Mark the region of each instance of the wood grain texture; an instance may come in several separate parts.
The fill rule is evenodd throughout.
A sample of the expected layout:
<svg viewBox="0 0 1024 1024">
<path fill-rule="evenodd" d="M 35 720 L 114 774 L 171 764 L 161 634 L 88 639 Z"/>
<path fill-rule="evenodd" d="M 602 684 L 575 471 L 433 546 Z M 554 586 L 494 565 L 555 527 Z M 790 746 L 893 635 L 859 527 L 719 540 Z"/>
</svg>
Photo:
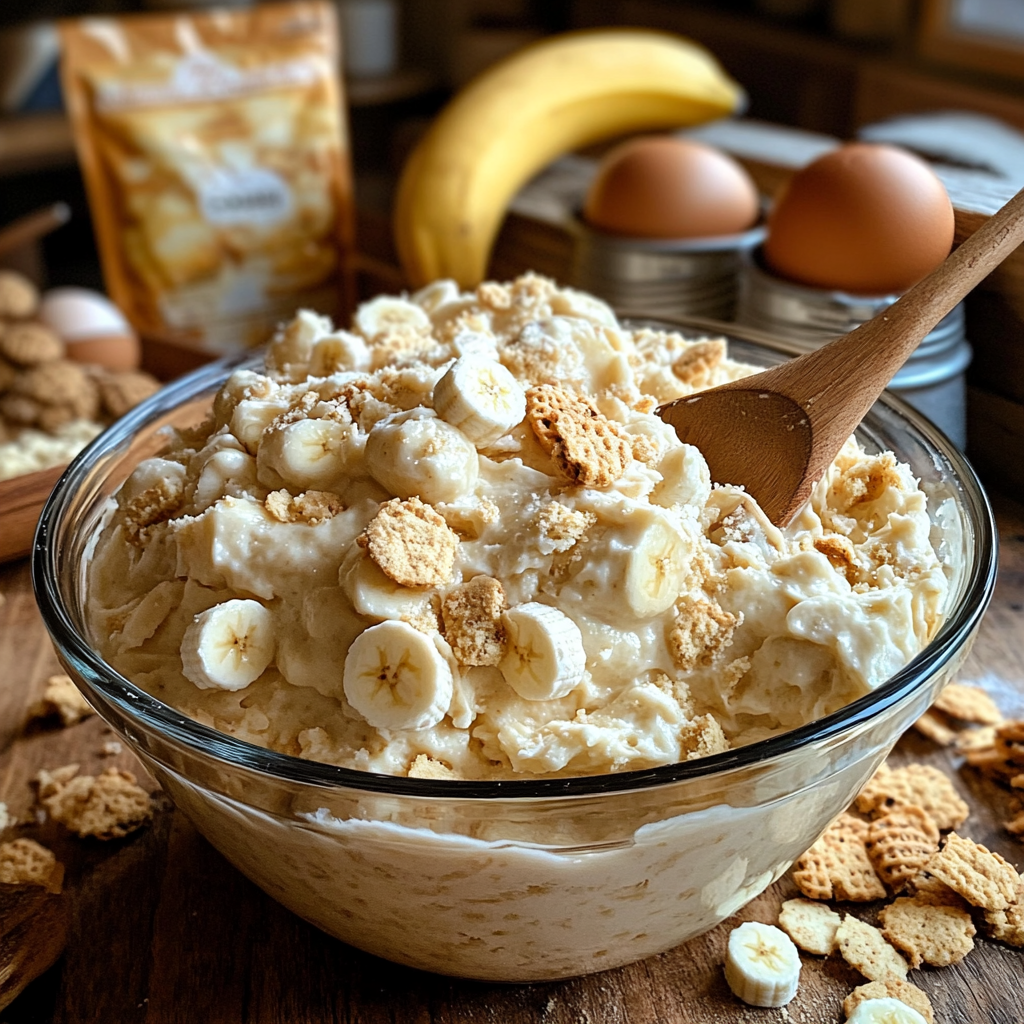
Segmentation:
<svg viewBox="0 0 1024 1024">
<path fill-rule="evenodd" d="M 32 600 L 26 562 L 0 567 L 0 667 L 0 798 L 28 825 L 17 830 L 50 845 L 67 866 L 65 891 L 73 912 L 69 942 L 63 958 L 0 1014 L 0 1024 L 80 1024 L 95 1021 L 141 1024 L 557 1024 L 840 1024 L 842 998 L 863 980 L 839 959 L 804 956 L 800 992 L 785 1010 L 761 1010 L 742 1005 L 728 992 L 721 970 L 728 931 L 742 920 L 774 921 L 781 901 L 796 892 L 787 876 L 720 927 L 659 957 L 586 978 L 530 986 L 498 986 L 433 976 L 381 961 L 329 938 L 279 906 L 231 867 L 168 802 L 162 801 L 152 826 L 120 842 L 77 841 L 50 822 L 35 823 L 30 779 L 38 769 L 76 761 L 89 773 L 113 764 L 144 774 L 128 751 L 105 757 L 101 748 L 113 735 L 97 717 L 65 730 L 24 726 L 26 709 L 41 693 L 47 675 L 59 669 Z M 1007 714 L 1024 716 L 1024 506 L 997 499 L 1002 544 L 997 592 L 960 680 L 985 686 Z M 1024 953 L 980 938 L 976 949 L 960 965 L 912 972 L 911 979 L 929 994 L 939 1021 L 961 1024 L 1019 1024 Z M 1024 867 L 1024 846 L 999 826 L 1009 805 L 1010 794 L 911 731 L 901 740 L 893 759 L 929 762 L 946 771 L 973 809 L 962 831 Z"/>
</svg>

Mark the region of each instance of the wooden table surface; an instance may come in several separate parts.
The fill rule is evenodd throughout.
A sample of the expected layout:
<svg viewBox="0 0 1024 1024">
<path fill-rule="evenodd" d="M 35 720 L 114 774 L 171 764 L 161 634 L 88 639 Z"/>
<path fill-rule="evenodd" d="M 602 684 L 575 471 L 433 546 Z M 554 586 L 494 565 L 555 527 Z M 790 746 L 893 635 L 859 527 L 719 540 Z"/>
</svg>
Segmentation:
<svg viewBox="0 0 1024 1024">
<path fill-rule="evenodd" d="M 26 726 L 26 712 L 58 665 L 35 607 L 25 561 L 0 567 L 0 590 L 7 598 L 0 610 L 0 798 L 25 825 L 16 830 L 50 845 L 66 865 L 65 894 L 73 912 L 69 941 L 64 956 L 0 1014 L 0 1024 L 219 1024 L 225 1022 L 288 1024 L 707 1024 L 724 1021 L 799 1024 L 842 1022 L 841 999 L 863 979 L 836 956 L 823 959 L 805 955 L 800 991 L 786 1009 L 760 1011 L 732 998 L 721 970 L 727 933 L 742 920 L 775 921 L 780 901 L 796 893 L 788 875 L 719 928 L 670 952 L 630 966 L 581 979 L 528 986 L 498 986 L 432 976 L 376 959 L 329 938 L 278 905 L 231 867 L 165 799 L 151 826 L 126 839 L 107 843 L 77 840 L 52 822 L 35 820 L 30 779 L 39 770 L 77 761 L 87 773 L 115 764 L 143 774 L 130 752 L 104 756 L 103 746 L 114 734 L 95 716 L 67 729 Z M 996 498 L 1002 545 L 997 592 L 960 681 L 986 686 L 1007 715 L 1024 716 L 1024 506 Z M 1024 952 L 979 937 L 975 950 L 959 964 L 944 969 L 921 968 L 910 976 L 932 999 L 938 1022 L 1020 1024 L 1024 1019 Z M 961 831 L 1024 868 L 1024 845 L 1001 828 L 1011 795 L 911 731 L 901 740 L 893 759 L 926 761 L 946 770 L 973 809 Z"/>
</svg>

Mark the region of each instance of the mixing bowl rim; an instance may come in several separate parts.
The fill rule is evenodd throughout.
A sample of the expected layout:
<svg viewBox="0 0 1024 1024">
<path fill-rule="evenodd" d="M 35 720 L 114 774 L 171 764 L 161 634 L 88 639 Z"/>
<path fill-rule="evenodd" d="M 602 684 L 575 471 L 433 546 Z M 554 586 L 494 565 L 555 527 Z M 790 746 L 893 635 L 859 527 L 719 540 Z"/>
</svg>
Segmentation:
<svg viewBox="0 0 1024 1024">
<path fill-rule="evenodd" d="M 572 798 L 640 790 L 718 775 L 766 763 L 805 746 L 823 743 L 882 714 L 904 699 L 951 660 L 974 631 L 991 598 L 996 574 L 996 530 L 993 512 L 974 469 L 941 430 L 896 395 L 886 392 L 881 401 L 922 438 L 934 457 L 936 451 L 952 469 L 968 515 L 974 558 L 962 597 L 926 648 L 878 688 L 823 718 L 786 732 L 701 759 L 618 773 L 557 778 L 500 780 L 441 780 L 410 778 L 341 767 L 298 757 L 248 743 L 182 715 L 120 675 L 95 652 L 72 620 L 61 594 L 62 547 L 60 527 L 71 502 L 99 458 L 125 449 L 144 427 L 217 384 L 233 370 L 259 364 L 259 353 L 247 352 L 208 363 L 165 387 L 119 420 L 80 453 L 58 480 L 40 515 L 32 552 L 32 579 L 39 611 L 63 662 L 74 667 L 76 682 L 103 712 L 105 704 L 165 740 L 231 768 L 256 772 L 285 782 L 321 788 L 339 787 L 395 796 L 452 800 Z M 789 355 L 800 351 L 792 345 L 723 323 L 720 332 L 728 339 Z M 632 324 L 660 324 L 685 331 L 709 328 L 715 321 L 635 317 Z"/>
</svg>

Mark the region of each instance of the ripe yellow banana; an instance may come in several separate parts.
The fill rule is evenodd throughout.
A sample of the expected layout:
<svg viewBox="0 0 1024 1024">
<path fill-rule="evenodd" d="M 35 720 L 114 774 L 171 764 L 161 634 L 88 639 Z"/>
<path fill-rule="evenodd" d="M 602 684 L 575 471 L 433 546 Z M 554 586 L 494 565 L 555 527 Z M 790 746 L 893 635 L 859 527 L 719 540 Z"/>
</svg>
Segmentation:
<svg viewBox="0 0 1024 1024">
<path fill-rule="evenodd" d="M 435 279 L 450 277 L 466 288 L 483 280 L 493 241 L 510 200 L 527 179 L 555 158 L 576 148 L 625 133 L 698 124 L 736 111 L 743 102 L 744 92 L 703 48 L 681 37 L 657 31 L 637 29 L 602 29 L 554 35 L 491 67 L 461 91 L 441 113 L 404 167 L 395 203 L 394 230 L 400 261 L 413 288 Z"/>
</svg>

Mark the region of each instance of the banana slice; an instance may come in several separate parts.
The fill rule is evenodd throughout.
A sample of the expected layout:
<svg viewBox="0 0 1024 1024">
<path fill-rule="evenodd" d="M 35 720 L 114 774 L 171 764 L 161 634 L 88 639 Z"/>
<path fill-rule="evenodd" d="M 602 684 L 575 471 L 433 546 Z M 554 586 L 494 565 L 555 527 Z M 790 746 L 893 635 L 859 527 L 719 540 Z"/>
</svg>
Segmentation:
<svg viewBox="0 0 1024 1024">
<path fill-rule="evenodd" d="M 624 579 L 625 596 L 630 609 L 637 617 L 647 618 L 659 615 L 671 607 L 684 587 L 692 556 L 693 542 L 682 523 L 659 511 L 651 509 L 639 511 L 629 518 L 635 521 L 629 532 L 635 536 L 623 539 L 627 552 Z"/>
<path fill-rule="evenodd" d="M 504 612 L 501 619 L 508 639 L 507 652 L 498 666 L 505 680 L 519 695 L 528 700 L 545 700 L 563 698 L 583 680 L 586 667 L 586 656 L 580 629 L 570 618 L 556 608 L 535 602 L 518 605 Z"/>
<path fill-rule="evenodd" d="M 430 638 L 404 622 L 388 620 L 364 630 L 350 645 L 344 664 L 343 687 L 348 702 L 376 729 L 426 729 L 438 724 L 444 717 L 452 700 L 454 683 L 451 668 Z"/>
<path fill-rule="evenodd" d="M 246 493 L 254 493 L 258 488 L 256 460 L 246 452 L 224 447 L 210 455 L 199 473 L 192 496 L 191 505 L 198 512 L 204 510 L 220 498 L 228 496 L 238 497 Z"/>
<path fill-rule="evenodd" d="M 255 681 L 269 665 L 274 656 L 275 642 L 272 614 L 260 602 L 249 599 L 232 599 L 217 605 L 195 616 L 183 635 L 180 647 L 183 673 L 193 684 L 202 689 L 240 690 Z"/>
<path fill-rule="evenodd" d="M 309 361 L 309 375 L 316 377 L 324 377 L 335 373 L 363 371 L 370 368 L 370 352 L 365 340 L 358 335 L 345 331 L 339 331 L 320 339 L 314 344 Z"/>
<path fill-rule="evenodd" d="M 728 941 L 725 976 L 730 988 L 737 997 L 751 1005 L 765 1007 L 780 1007 L 789 1002 L 796 994 L 801 964 L 797 948 L 789 937 L 779 928 L 758 922 L 745 922 L 731 932 Z"/>
<path fill-rule="evenodd" d="M 264 434 L 257 455 L 257 467 L 260 480 L 267 486 L 276 487 L 283 484 L 303 490 L 310 489 L 327 489 L 343 475 L 355 452 L 355 431 L 352 425 L 329 419 L 303 419 L 267 430 Z"/>
<path fill-rule="evenodd" d="M 252 455 L 256 454 L 265 431 L 274 420 L 289 410 L 291 404 L 286 394 L 277 394 L 267 398 L 242 398 L 232 409 L 230 417 L 230 431 L 245 447 Z"/>
<path fill-rule="evenodd" d="M 861 1002 L 847 1019 L 847 1024 L 927 1024 L 926 1019 L 917 1011 L 895 998 L 887 997 L 878 999 L 869 999 Z"/>
<path fill-rule="evenodd" d="M 267 366 L 286 376 L 300 379 L 304 376 L 316 341 L 333 331 L 334 327 L 329 317 L 320 315 L 308 309 L 301 309 L 290 322 L 281 329 L 273 338 L 267 350 L 266 361 Z"/>
<path fill-rule="evenodd" d="M 711 493 L 711 480 L 709 468 L 701 452 L 694 446 L 684 444 L 669 449 L 660 460 L 656 470 L 662 477 L 651 492 L 650 501 L 663 507 L 682 506 L 693 506 L 698 510 L 703 508 Z"/>
<path fill-rule="evenodd" d="M 354 327 L 364 338 L 371 340 L 397 327 L 411 328 L 419 332 L 429 333 L 431 326 L 430 316 L 422 306 L 403 298 L 387 295 L 381 295 L 359 306 L 353 318 Z"/>
<path fill-rule="evenodd" d="M 394 414 L 374 425 L 366 439 L 365 460 L 367 469 L 373 478 L 392 494 L 402 498 L 417 496 L 429 504 L 454 501 L 474 488 L 479 474 L 479 457 L 475 448 L 461 431 L 439 418 L 433 410 L 417 408 L 405 412 Z"/>
<path fill-rule="evenodd" d="M 410 296 L 410 301 L 422 307 L 428 314 L 446 303 L 454 301 L 460 298 L 460 291 L 455 281 L 451 279 L 441 279 L 428 284 Z"/>
<path fill-rule="evenodd" d="M 469 354 L 458 358 L 435 385 L 433 395 L 434 408 L 443 419 L 457 428 L 477 446 L 485 447 L 501 437 L 526 416 L 525 390 L 505 366 L 482 355 Z"/>
<path fill-rule="evenodd" d="M 357 614 L 376 620 L 389 619 L 411 621 L 426 620 L 432 610 L 433 591 L 413 588 L 401 585 L 388 577 L 362 549 L 354 545 L 352 552 L 343 563 L 339 572 L 339 583 Z"/>
</svg>

